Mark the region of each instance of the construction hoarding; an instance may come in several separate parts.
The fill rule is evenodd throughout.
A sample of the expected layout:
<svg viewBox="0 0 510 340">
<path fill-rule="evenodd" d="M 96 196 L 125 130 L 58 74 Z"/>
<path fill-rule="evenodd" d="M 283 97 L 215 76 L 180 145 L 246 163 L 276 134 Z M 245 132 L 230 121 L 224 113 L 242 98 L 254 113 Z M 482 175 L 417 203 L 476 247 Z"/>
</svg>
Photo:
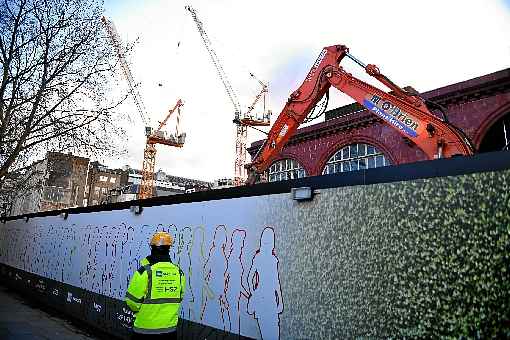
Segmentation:
<svg viewBox="0 0 510 340">
<path fill-rule="evenodd" d="M 140 215 L 129 209 L 94 211 L 62 215 L 11 219 L 0 225 L 0 262 L 7 281 L 36 297 L 110 333 L 125 337 L 134 317 L 122 302 L 130 277 L 139 266 L 139 261 L 149 253 L 148 241 L 155 231 L 164 230 L 172 234 L 176 241 L 171 251 L 172 261 L 179 264 L 188 281 L 181 310 L 182 322 L 180 329 L 183 338 L 206 339 L 213 335 L 269 339 L 319 339 L 373 337 L 433 337 L 477 334 L 487 337 L 509 334 L 510 304 L 510 172 L 506 163 L 496 169 L 484 169 L 467 174 L 446 175 L 433 166 L 434 172 L 430 178 L 410 178 L 408 171 L 419 165 L 365 171 L 364 177 L 372 174 L 380 179 L 369 185 L 347 185 L 356 182 L 357 174 L 324 176 L 313 198 L 307 201 L 294 201 L 288 192 L 237 196 L 197 201 L 173 199 L 172 203 L 144 207 Z M 449 169 L 453 164 L 477 167 L 488 160 L 466 160 L 431 162 Z M 314 186 L 317 180 L 304 178 L 295 184 Z"/>
</svg>

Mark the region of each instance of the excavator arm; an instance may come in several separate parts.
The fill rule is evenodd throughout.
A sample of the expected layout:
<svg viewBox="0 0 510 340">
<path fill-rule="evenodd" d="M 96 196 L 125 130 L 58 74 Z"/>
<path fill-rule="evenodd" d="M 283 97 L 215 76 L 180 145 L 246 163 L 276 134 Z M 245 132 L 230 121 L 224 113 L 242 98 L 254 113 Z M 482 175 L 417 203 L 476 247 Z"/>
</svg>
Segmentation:
<svg viewBox="0 0 510 340">
<path fill-rule="evenodd" d="M 427 106 L 425 100 L 417 95 L 408 93 L 379 72 L 378 68 L 374 65 L 365 65 L 357 59 L 350 55 L 347 47 L 343 45 L 335 45 L 324 48 L 312 67 L 301 86 L 291 94 L 285 106 L 269 132 L 268 136 L 248 167 L 250 176 L 248 180 L 249 184 L 254 182 L 256 174 L 261 174 L 268 168 L 290 138 L 312 110 L 332 86 L 347 94 L 368 110 L 380 118 L 404 137 L 422 149 L 429 159 L 449 157 L 456 155 L 473 155 L 473 148 L 471 143 L 461 130 L 452 125 L 444 118 L 440 118 L 432 113 Z M 391 89 L 393 93 L 387 93 L 348 74 L 339 64 L 346 55 L 365 69 L 367 73 L 375 78 Z"/>
</svg>

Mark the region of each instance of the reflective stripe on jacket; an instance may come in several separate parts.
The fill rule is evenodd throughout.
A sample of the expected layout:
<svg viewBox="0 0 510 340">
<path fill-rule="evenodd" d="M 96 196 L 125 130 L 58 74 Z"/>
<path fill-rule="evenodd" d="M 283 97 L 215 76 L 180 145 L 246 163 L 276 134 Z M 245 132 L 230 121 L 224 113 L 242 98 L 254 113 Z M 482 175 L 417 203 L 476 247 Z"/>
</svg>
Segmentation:
<svg viewBox="0 0 510 340">
<path fill-rule="evenodd" d="M 170 262 L 158 262 L 151 265 L 148 264 L 137 270 L 130 281 L 126 295 L 126 302 L 131 310 L 135 313 L 135 320 L 133 330 L 138 333 L 153 334 L 167 333 L 175 331 L 178 322 L 179 310 L 185 288 L 185 276 L 178 266 Z"/>
</svg>

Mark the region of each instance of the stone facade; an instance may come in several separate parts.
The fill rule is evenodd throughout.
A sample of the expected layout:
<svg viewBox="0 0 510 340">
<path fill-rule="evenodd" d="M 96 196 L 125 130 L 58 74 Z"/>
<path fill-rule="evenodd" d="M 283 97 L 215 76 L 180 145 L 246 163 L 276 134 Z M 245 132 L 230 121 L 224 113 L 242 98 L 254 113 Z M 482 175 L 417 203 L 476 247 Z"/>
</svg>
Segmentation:
<svg viewBox="0 0 510 340">
<path fill-rule="evenodd" d="M 320 175 L 331 156 L 344 146 L 356 143 L 365 143 L 375 146 L 393 164 L 400 164 L 426 160 L 426 156 L 418 147 L 410 145 L 392 128 L 376 116 L 357 104 L 352 104 L 326 112 L 326 121 L 302 128 L 293 136 L 275 160 L 290 159 L 297 161 L 305 170 L 308 176 Z M 447 115 L 450 122 L 464 131 L 472 141 L 477 152 L 501 150 L 504 146 L 503 125 L 505 120 L 508 137 L 510 139 L 510 119 L 504 119 L 510 115 L 510 69 L 505 69 L 494 73 L 429 91 L 421 94 L 425 98 L 441 105 L 446 108 Z M 252 157 L 263 142 L 257 140 L 248 150 Z"/>
</svg>

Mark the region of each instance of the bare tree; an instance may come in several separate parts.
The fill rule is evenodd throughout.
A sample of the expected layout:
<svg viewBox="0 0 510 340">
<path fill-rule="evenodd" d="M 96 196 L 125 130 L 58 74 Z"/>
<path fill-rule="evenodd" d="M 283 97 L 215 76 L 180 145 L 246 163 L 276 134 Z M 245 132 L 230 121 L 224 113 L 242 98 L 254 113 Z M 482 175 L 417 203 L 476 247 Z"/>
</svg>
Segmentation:
<svg viewBox="0 0 510 340">
<path fill-rule="evenodd" d="M 0 0 L 0 52 L 0 189 L 7 179 L 25 177 L 28 164 L 48 150 L 63 152 L 74 152 L 87 156 L 102 156 L 114 153 L 116 144 L 110 141 L 123 133 L 114 110 L 125 97 L 113 89 L 113 77 L 116 59 L 101 22 L 102 4 L 94 0 Z"/>
</svg>

